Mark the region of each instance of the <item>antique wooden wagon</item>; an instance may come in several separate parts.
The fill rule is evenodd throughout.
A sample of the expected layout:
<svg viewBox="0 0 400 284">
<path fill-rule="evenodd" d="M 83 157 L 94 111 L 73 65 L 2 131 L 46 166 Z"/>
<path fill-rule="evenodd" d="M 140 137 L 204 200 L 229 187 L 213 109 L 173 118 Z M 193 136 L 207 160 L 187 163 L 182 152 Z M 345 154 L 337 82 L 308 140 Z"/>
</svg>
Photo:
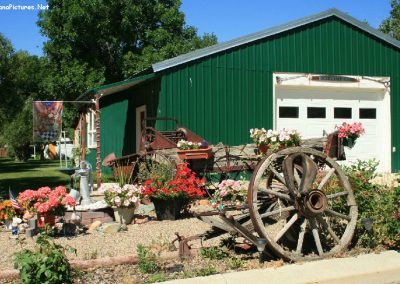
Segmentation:
<svg viewBox="0 0 400 284">
<path fill-rule="evenodd" d="M 235 178 L 246 172 L 251 172 L 246 205 L 237 206 L 233 205 L 197 214 L 197 217 L 222 231 L 239 234 L 256 246 L 259 251 L 290 261 L 308 260 L 333 256 L 345 250 L 351 242 L 356 226 L 358 211 L 354 195 L 348 180 L 336 160 L 343 158 L 344 152 L 337 134 L 333 133 L 326 138 L 303 141 L 301 146 L 282 149 L 270 152 L 264 156 L 259 154 L 255 145 L 251 144 L 231 147 L 221 144 L 206 148 L 201 154 L 188 151 L 183 157 L 198 174 L 206 176 L 209 181 L 208 185 L 211 189 L 218 182 L 228 177 Z M 175 119 L 163 118 L 177 124 L 173 131 L 158 131 L 151 127 L 144 126 L 139 153 L 109 161 L 108 165 L 121 165 L 127 174 L 134 175 L 143 159 L 150 159 L 162 163 L 175 163 L 180 161 L 177 151 L 177 142 L 181 139 L 200 143 L 204 140 L 189 130 L 180 126 Z"/>
</svg>

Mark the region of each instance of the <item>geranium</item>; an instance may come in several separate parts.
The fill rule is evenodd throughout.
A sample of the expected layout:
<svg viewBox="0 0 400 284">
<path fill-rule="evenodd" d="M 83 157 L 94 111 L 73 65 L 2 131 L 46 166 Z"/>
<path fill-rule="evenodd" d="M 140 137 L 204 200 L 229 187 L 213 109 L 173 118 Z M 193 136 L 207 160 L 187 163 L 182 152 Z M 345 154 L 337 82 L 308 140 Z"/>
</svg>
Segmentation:
<svg viewBox="0 0 400 284">
<path fill-rule="evenodd" d="M 202 188 L 205 182 L 205 178 L 201 179 L 197 178 L 194 172 L 189 168 L 187 163 L 177 165 L 177 172 L 172 180 L 165 180 L 165 176 L 159 176 L 155 174 L 149 179 L 144 182 L 144 187 L 143 194 L 153 198 L 164 199 L 177 198 L 188 199 L 205 196 L 205 192 Z"/>
<path fill-rule="evenodd" d="M 246 202 L 248 185 L 241 176 L 240 180 L 234 180 L 230 179 L 224 180 L 219 184 L 213 195 L 213 199 L 210 202 L 213 207 L 219 207 L 221 210 L 223 207 L 222 203 L 231 203 L 236 205 L 240 205 L 245 202 Z"/>
<path fill-rule="evenodd" d="M 345 122 L 343 122 L 341 126 L 336 126 L 336 128 L 338 131 L 338 137 L 341 138 L 349 138 L 356 139 L 358 138 L 365 133 L 365 129 L 363 128 L 362 123 L 357 123 L 349 124 Z"/>
<path fill-rule="evenodd" d="M 270 129 L 268 131 L 264 128 L 259 129 L 255 128 L 250 130 L 250 137 L 254 142 L 258 146 L 263 146 L 267 145 L 273 150 L 283 147 L 298 146 L 300 142 L 301 138 L 301 134 L 296 130 L 288 130 L 284 129 L 279 131 Z"/>
<path fill-rule="evenodd" d="M 71 196 L 67 194 L 66 188 L 63 186 L 58 186 L 53 190 L 49 187 L 42 187 L 37 190 L 32 190 L 28 189 L 20 193 L 18 199 L 19 203 L 23 205 L 24 208 L 40 213 L 59 216 L 63 214 L 66 210 L 66 206 L 75 206 L 76 204 L 75 200 Z"/>
<path fill-rule="evenodd" d="M 5 220 L 10 220 L 15 217 L 19 217 L 21 215 L 19 211 L 18 211 L 12 206 L 12 202 L 9 200 L 4 200 L 0 205 L 0 220 L 7 221 Z"/>
<path fill-rule="evenodd" d="M 139 204 L 141 193 L 144 187 L 140 185 L 126 184 L 121 187 L 119 184 L 104 184 L 100 187 L 99 191 L 104 192 L 105 200 L 109 206 L 133 208 L 138 206 Z"/>
</svg>

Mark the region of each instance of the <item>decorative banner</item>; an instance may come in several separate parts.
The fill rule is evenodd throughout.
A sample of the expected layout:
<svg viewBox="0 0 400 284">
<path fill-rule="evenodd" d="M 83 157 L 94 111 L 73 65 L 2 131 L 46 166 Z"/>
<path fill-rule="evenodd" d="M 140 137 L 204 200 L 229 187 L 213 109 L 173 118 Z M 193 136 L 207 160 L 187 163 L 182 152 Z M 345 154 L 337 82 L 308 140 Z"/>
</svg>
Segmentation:
<svg viewBox="0 0 400 284">
<path fill-rule="evenodd" d="M 34 141 L 39 142 L 55 141 L 59 139 L 61 133 L 62 119 L 62 102 L 37 101 L 33 101 L 33 137 Z"/>
</svg>

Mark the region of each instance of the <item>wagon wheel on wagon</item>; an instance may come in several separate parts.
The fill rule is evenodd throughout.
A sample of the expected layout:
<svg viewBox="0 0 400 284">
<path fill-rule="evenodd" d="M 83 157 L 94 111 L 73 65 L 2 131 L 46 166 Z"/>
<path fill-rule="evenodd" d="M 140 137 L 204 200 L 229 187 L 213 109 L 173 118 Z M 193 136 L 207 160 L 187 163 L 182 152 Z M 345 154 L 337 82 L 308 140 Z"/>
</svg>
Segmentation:
<svg viewBox="0 0 400 284">
<path fill-rule="evenodd" d="M 170 156 L 166 154 L 161 153 L 157 151 L 152 151 L 142 155 L 138 158 L 132 172 L 133 180 L 136 182 L 142 183 L 146 180 L 150 179 L 151 175 L 152 168 L 156 165 L 164 165 L 163 170 L 170 171 L 172 176 L 176 174 L 176 161 Z"/>
<path fill-rule="evenodd" d="M 347 178 L 337 163 L 332 159 L 320 152 L 310 148 L 294 147 L 281 150 L 268 156 L 261 161 L 255 170 L 250 182 L 248 196 L 249 209 L 254 228 L 260 237 L 266 239 L 266 248 L 276 256 L 289 261 L 309 260 L 327 257 L 342 252 L 349 245 L 354 234 L 358 213 L 354 195 Z M 268 206 L 266 210 L 259 210 L 266 201 Z"/>
<path fill-rule="evenodd" d="M 227 179 L 238 180 L 242 178 L 248 181 L 256 165 L 257 164 L 251 161 L 248 161 L 241 156 L 241 152 L 237 153 L 231 153 L 229 147 L 221 147 L 214 152 L 214 156 L 211 162 L 206 162 L 204 168 L 198 172 L 202 176 L 206 179 L 206 187 L 209 194 L 213 192 L 218 188 L 218 184 Z"/>
</svg>

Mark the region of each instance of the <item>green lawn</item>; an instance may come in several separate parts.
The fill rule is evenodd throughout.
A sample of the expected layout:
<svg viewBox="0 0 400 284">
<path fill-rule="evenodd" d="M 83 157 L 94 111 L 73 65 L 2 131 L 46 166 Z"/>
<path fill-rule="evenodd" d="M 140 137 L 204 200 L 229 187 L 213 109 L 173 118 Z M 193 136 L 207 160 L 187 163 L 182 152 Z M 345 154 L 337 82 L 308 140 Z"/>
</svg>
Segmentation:
<svg viewBox="0 0 400 284">
<path fill-rule="evenodd" d="M 47 186 L 54 187 L 60 185 L 69 185 L 69 176 L 58 171 L 59 165 L 59 161 L 48 161 L 30 160 L 24 163 L 20 162 L 15 162 L 14 160 L 8 159 L 0 158 L 0 195 L 8 197 L 8 190 L 9 188 L 13 190 L 15 194 L 26 189 L 36 189 L 43 186 Z"/>
</svg>

